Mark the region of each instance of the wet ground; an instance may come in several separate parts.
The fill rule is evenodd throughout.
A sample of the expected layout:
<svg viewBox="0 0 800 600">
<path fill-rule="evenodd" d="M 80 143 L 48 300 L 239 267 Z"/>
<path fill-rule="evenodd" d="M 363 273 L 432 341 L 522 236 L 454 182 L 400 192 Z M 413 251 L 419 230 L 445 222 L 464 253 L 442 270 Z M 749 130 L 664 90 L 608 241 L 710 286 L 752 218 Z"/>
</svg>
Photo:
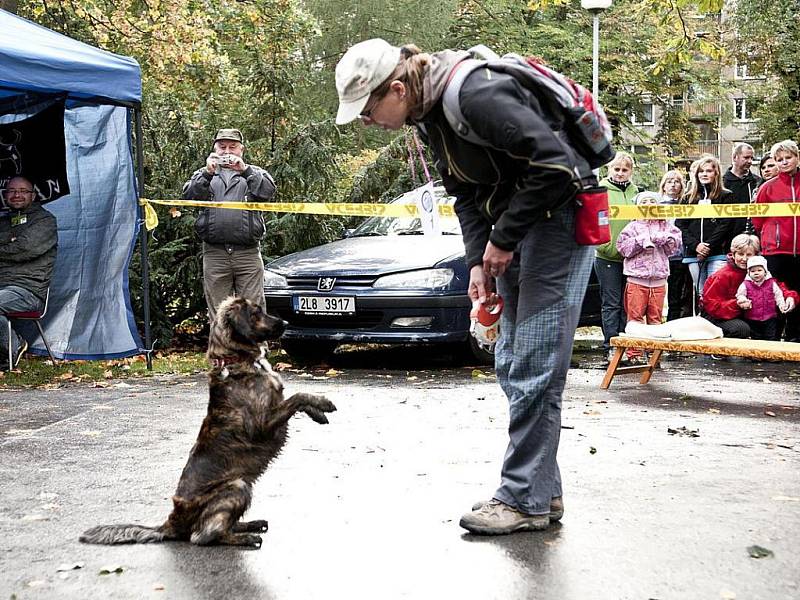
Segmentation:
<svg viewBox="0 0 800 600">
<path fill-rule="evenodd" d="M 426 599 L 430 598 L 499 599 L 800 599 L 800 364 L 715 361 L 707 357 L 671 357 L 644 387 L 635 376 L 618 376 L 609 390 L 599 390 L 604 368 L 599 351 L 576 352 L 565 398 L 560 462 L 564 479 L 566 512 L 562 523 L 544 532 L 493 538 L 473 537 L 457 527 L 459 517 L 474 501 L 490 497 L 496 483 L 506 438 L 507 407 L 490 368 L 455 367 L 431 351 L 381 349 L 337 355 L 326 368 L 284 371 L 288 391 L 305 390 L 328 395 L 339 407 L 327 427 L 295 416 L 287 449 L 257 485 L 249 517 L 270 520 L 262 549 L 198 548 L 183 544 L 107 547 L 81 545 L 76 538 L 82 530 L 100 523 L 160 523 L 170 510 L 170 497 L 205 411 L 206 385 L 202 377 L 120 382 L 109 388 L 76 387 L 0 392 L 0 532 L 6 548 L 0 552 L 0 598 L 104 598 Z M 754 545 L 772 554 L 754 559 Z"/>
</svg>

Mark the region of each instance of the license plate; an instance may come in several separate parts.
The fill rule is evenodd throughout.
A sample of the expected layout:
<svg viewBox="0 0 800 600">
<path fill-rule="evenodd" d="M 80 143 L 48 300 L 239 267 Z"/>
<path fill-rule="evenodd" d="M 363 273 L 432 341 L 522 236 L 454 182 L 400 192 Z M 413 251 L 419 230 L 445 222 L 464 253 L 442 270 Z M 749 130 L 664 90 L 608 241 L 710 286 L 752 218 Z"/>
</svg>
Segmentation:
<svg viewBox="0 0 800 600">
<path fill-rule="evenodd" d="M 327 296 L 293 296 L 293 305 L 295 312 L 305 314 L 328 314 L 332 315 L 355 314 L 355 297 Z"/>
</svg>

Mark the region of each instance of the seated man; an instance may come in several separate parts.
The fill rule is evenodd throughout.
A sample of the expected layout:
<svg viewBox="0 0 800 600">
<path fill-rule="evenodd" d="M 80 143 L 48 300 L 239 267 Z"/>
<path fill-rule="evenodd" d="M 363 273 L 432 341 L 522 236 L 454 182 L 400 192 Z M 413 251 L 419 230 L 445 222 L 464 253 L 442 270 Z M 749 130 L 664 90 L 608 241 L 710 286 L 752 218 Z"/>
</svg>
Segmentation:
<svg viewBox="0 0 800 600">
<path fill-rule="evenodd" d="M 11 179 L 2 193 L 7 210 L 0 210 L 0 367 L 8 368 L 8 347 L 11 343 L 13 368 L 17 365 L 20 357 L 27 348 L 27 342 L 12 329 L 12 339 L 8 340 L 8 325 L 5 314 L 9 312 L 35 311 L 43 308 L 52 273 L 57 251 L 57 228 L 56 217 L 33 201 L 36 193 L 31 182 L 24 177 L 16 176 Z"/>
</svg>

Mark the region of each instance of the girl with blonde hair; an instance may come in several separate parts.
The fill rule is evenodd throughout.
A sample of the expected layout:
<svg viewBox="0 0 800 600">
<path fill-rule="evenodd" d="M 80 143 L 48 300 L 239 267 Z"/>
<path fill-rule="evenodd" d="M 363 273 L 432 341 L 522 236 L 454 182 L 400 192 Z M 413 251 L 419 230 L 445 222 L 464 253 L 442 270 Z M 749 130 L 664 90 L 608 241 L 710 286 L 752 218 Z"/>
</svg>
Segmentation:
<svg viewBox="0 0 800 600">
<path fill-rule="evenodd" d="M 683 262 L 688 265 L 696 296 L 701 297 L 706 278 L 726 265 L 726 258 L 732 236 L 733 219 L 706 217 L 677 219 L 676 224 L 681 230 L 684 248 Z M 691 175 L 691 182 L 688 193 L 684 196 L 683 203 L 700 205 L 734 203 L 735 199 L 733 193 L 723 187 L 720 163 L 715 157 L 707 156 L 696 161 L 696 168 Z M 698 313 L 695 306 L 693 313 Z"/>
</svg>

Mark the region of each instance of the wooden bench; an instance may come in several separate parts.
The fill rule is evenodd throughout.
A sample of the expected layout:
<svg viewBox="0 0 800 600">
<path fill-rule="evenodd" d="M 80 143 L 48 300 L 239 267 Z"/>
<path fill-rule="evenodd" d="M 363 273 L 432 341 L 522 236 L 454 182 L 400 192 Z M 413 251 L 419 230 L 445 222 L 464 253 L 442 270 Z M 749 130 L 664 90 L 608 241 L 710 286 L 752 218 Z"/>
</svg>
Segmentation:
<svg viewBox="0 0 800 600">
<path fill-rule="evenodd" d="M 616 375 L 635 373 L 642 373 L 639 384 L 648 384 L 654 370 L 659 367 L 662 351 L 685 352 L 723 356 L 736 356 L 752 358 L 759 360 L 773 360 L 800 361 L 800 343 L 728 338 L 691 341 L 679 341 L 623 336 L 615 336 L 610 339 L 610 345 L 616 349 L 601 384 L 601 389 L 607 389 Z M 646 365 L 620 366 L 626 348 L 636 348 L 652 352 Z"/>
</svg>

